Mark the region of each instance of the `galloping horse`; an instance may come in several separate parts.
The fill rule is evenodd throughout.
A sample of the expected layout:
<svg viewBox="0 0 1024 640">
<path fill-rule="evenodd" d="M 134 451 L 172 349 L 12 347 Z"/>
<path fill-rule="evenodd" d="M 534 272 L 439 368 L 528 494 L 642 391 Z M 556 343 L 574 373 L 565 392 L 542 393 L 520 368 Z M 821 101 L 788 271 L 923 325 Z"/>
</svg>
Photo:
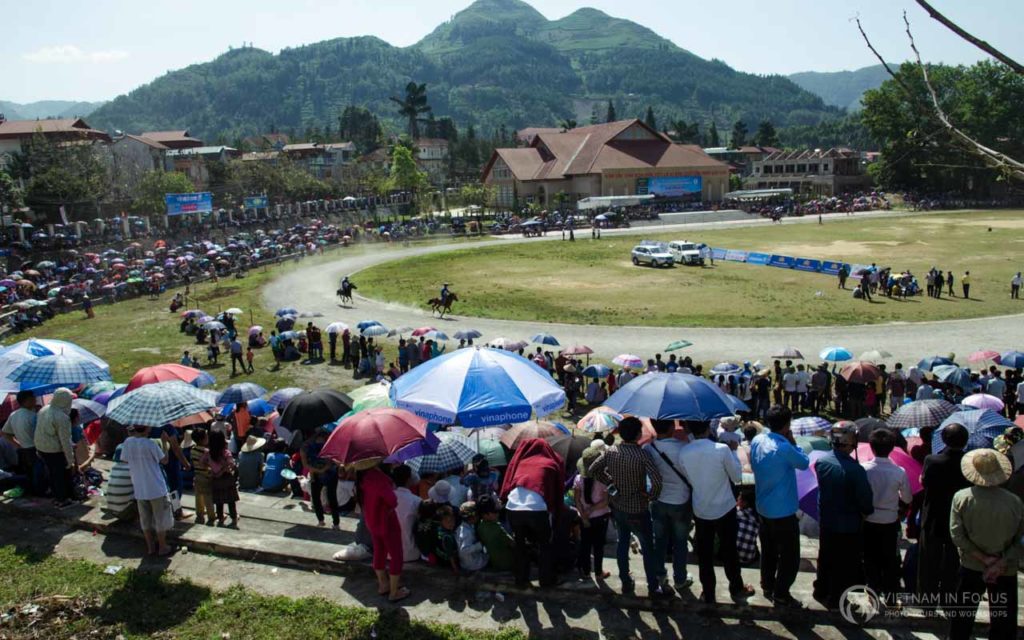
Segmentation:
<svg viewBox="0 0 1024 640">
<path fill-rule="evenodd" d="M 353 303 L 352 288 L 344 289 L 346 288 L 339 288 L 335 294 L 340 298 L 342 305 L 352 305 Z"/>
<path fill-rule="evenodd" d="M 432 307 L 432 313 L 436 313 L 440 312 L 440 317 L 444 317 L 445 313 L 451 313 L 452 302 L 457 302 L 458 298 L 456 294 L 452 292 L 449 292 L 446 302 L 442 302 L 440 298 L 433 298 L 429 300 L 427 304 Z"/>
</svg>

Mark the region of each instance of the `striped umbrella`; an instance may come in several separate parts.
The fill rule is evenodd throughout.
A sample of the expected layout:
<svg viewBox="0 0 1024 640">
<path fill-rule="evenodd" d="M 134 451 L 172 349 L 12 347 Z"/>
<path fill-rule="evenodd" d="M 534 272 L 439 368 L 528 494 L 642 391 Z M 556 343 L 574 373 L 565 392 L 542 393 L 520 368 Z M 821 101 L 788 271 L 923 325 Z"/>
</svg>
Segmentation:
<svg viewBox="0 0 1024 640">
<path fill-rule="evenodd" d="M 932 442 L 932 453 L 940 453 L 946 446 L 941 437 L 943 428 L 952 424 L 959 424 L 965 427 L 970 435 L 965 451 L 982 448 L 991 448 L 996 437 L 1003 434 L 1007 427 L 1014 426 L 1012 422 L 1005 417 L 993 411 L 986 409 L 980 410 L 960 411 L 954 413 L 944 420 L 934 432 Z"/>
<path fill-rule="evenodd" d="M 833 424 L 828 420 L 819 416 L 810 416 L 808 417 L 803 417 L 792 420 L 791 427 L 794 436 L 808 436 L 815 435 L 821 431 L 827 432 L 831 430 Z"/>
<path fill-rule="evenodd" d="M 145 385 L 112 400 L 107 409 L 107 418 L 120 424 L 158 427 L 171 422 L 214 408 L 216 404 L 209 394 L 181 381 L 170 381 Z"/>
<path fill-rule="evenodd" d="M 9 375 L 10 380 L 17 382 L 24 388 L 47 386 L 76 386 L 101 381 L 107 381 L 111 379 L 109 367 L 101 366 L 89 359 L 73 353 L 63 354 L 44 356 L 24 362 Z"/>
<path fill-rule="evenodd" d="M 937 426 L 944 420 L 956 411 L 955 406 L 950 402 L 940 399 L 926 399 L 912 402 L 902 405 L 888 418 L 887 423 L 890 427 L 900 430 L 909 429 L 918 429 Z"/>
<path fill-rule="evenodd" d="M 623 419 L 622 415 L 604 407 L 597 407 L 584 416 L 577 424 L 577 428 L 589 433 L 612 431 L 618 427 L 619 422 Z"/>
<path fill-rule="evenodd" d="M 217 401 L 217 405 L 236 404 L 259 398 L 267 393 L 267 390 L 257 384 L 248 382 L 234 384 L 225 389 L 218 397 Z"/>
<path fill-rule="evenodd" d="M 477 454 L 476 447 L 471 439 L 459 434 L 444 432 L 435 433 L 440 442 L 435 453 L 413 458 L 406 462 L 417 474 L 422 475 L 432 473 L 439 473 L 462 468 Z"/>
</svg>

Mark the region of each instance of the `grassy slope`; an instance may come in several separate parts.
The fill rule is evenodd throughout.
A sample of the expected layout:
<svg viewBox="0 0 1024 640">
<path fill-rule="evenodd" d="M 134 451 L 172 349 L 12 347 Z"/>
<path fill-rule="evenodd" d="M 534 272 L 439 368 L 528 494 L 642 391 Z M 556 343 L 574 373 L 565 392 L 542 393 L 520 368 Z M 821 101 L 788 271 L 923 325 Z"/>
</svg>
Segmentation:
<svg viewBox="0 0 1024 640">
<path fill-rule="evenodd" d="M 451 280 L 460 299 L 458 314 L 536 321 L 653 326 L 787 326 L 836 325 L 963 318 L 1023 312 L 1024 306 L 1007 296 L 1009 278 L 1021 268 L 1019 257 L 1024 249 L 1021 211 L 868 220 L 853 218 L 820 226 L 791 224 L 701 232 L 687 239 L 722 247 L 765 251 L 805 257 L 891 265 L 897 270 L 909 268 L 920 277 L 933 265 L 954 272 L 958 281 L 966 269 L 972 271 L 972 301 L 919 298 L 906 302 L 882 300 L 870 305 L 838 291 L 833 277 L 720 261 L 714 269 L 676 267 L 665 271 L 631 266 L 628 253 L 639 237 L 608 237 L 595 244 L 583 230 L 577 243 L 550 242 L 513 245 L 481 252 L 470 249 L 395 262 L 359 274 L 361 292 L 368 296 L 418 306 L 433 293 L 439 279 Z M 692 233 L 681 230 L 654 238 L 668 241 Z"/>
<path fill-rule="evenodd" d="M 35 600 L 43 609 L 40 622 L 28 628 L 28 619 L 20 616 L 0 627 L 0 637 L 55 638 L 90 637 L 115 638 L 220 638 L 273 639 L 295 637 L 338 640 L 370 638 L 372 629 L 378 638 L 397 639 L 451 640 L 516 639 L 524 637 L 513 629 L 495 633 L 474 632 L 447 625 L 411 621 L 398 610 L 381 612 L 371 609 L 338 606 L 320 598 L 295 599 L 263 596 L 239 587 L 220 593 L 164 574 L 139 572 L 127 569 L 115 575 L 104 575 L 101 565 L 24 553 L 11 546 L 0 547 L 0 609 L 5 612 Z M 65 596 L 66 600 L 46 597 Z M 295 624 L 303 629 L 298 635 Z"/>
</svg>

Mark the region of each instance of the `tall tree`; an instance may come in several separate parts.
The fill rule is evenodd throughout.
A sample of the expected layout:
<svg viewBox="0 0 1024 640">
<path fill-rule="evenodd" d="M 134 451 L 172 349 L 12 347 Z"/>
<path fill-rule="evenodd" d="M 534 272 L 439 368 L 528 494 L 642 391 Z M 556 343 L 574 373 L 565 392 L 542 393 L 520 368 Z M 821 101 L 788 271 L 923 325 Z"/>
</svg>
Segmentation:
<svg viewBox="0 0 1024 640">
<path fill-rule="evenodd" d="M 611 99 L 608 102 L 605 120 L 606 124 L 617 120 L 617 116 L 614 104 Z"/>
<path fill-rule="evenodd" d="M 712 121 L 709 128 L 706 146 L 713 147 L 717 147 L 721 146 L 721 142 L 717 128 L 716 123 Z"/>
<path fill-rule="evenodd" d="M 6 214 L 23 206 L 23 199 L 21 191 L 11 176 L 4 171 L 0 169 L 0 213 Z"/>
<path fill-rule="evenodd" d="M 563 132 L 574 129 L 579 125 L 575 119 L 563 119 L 561 125 Z"/>
<path fill-rule="evenodd" d="M 425 83 L 418 84 L 414 82 L 410 82 L 406 85 L 404 98 L 393 97 L 388 98 L 393 102 L 399 105 L 398 113 L 407 120 L 407 131 L 413 140 L 419 139 L 419 123 L 424 122 L 423 114 L 429 113 L 433 110 L 428 103 Z"/>
<path fill-rule="evenodd" d="M 657 125 L 655 115 L 651 106 L 648 106 L 646 114 L 644 121 L 646 125 L 652 129 L 657 130 Z"/>
<path fill-rule="evenodd" d="M 360 153 L 365 154 L 377 148 L 380 144 L 382 136 L 382 128 L 376 116 L 364 107 L 349 105 L 342 112 L 338 119 L 338 134 L 341 140 L 353 142 Z"/>
<path fill-rule="evenodd" d="M 59 209 L 63 205 L 70 217 L 84 217 L 87 212 L 93 212 L 100 199 L 106 195 L 109 185 L 108 173 L 105 164 L 100 160 L 96 148 L 83 139 L 81 144 L 56 144 L 39 134 L 34 136 L 28 144 L 27 153 L 27 167 L 31 174 L 25 193 L 25 202 L 35 210 L 47 214 L 51 220 L 56 220 Z"/>
<path fill-rule="evenodd" d="M 673 138 L 676 142 L 686 144 L 701 144 L 701 139 L 697 122 L 687 123 L 683 118 L 671 123 Z"/>
<path fill-rule="evenodd" d="M 738 120 L 734 123 L 730 138 L 730 146 L 733 148 L 738 148 L 746 144 L 748 132 L 747 125 L 742 120 Z"/>
<path fill-rule="evenodd" d="M 405 146 L 396 144 L 392 152 L 392 159 L 388 184 L 391 190 L 410 192 L 413 196 L 412 200 L 415 206 L 417 193 L 429 186 L 427 175 L 418 169 L 412 150 Z"/>
<path fill-rule="evenodd" d="M 595 125 L 600 123 L 598 112 L 598 107 L 595 102 L 592 106 L 591 114 L 589 124 L 591 125 Z"/>
<path fill-rule="evenodd" d="M 762 120 L 759 124 L 753 140 L 754 144 L 763 147 L 769 146 L 776 147 L 780 144 L 777 132 L 773 124 L 768 120 Z"/>
<path fill-rule="evenodd" d="M 138 191 L 130 206 L 131 212 L 141 214 L 162 214 L 165 210 L 165 194 L 172 193 L 192 193 L 195 189 L 191 181 L 185 174 L 178 172 L 149 171 L 142 178 L 139 184 Z"/>
</svg>

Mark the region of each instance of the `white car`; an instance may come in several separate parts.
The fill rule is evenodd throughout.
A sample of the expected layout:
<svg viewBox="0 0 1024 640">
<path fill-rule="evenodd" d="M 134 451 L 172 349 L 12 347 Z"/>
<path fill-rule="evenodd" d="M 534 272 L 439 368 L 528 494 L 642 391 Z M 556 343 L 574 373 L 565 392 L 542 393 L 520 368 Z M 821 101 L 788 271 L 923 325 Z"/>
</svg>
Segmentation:
<svg viewBox="0 0 1024 640">
<path fill-rule="evenodd" d="M 654 267 L 671 267 L 674 263 L 674 258 L 672 254 L 665 249 L 655 246 L 650 246 L 640 245 L 633 248 L 631 253 L 632 263 L 635 265 L 648 264 Z"/>
<path fill-rule="evenodd" d="M 684 241 L 673 241 L 668 244 L 669 252 L 674 256 L 676 263 L 688 265 L 703 265 L 704 261 L 699 246 L 695 243 Z"/>
</svg>

